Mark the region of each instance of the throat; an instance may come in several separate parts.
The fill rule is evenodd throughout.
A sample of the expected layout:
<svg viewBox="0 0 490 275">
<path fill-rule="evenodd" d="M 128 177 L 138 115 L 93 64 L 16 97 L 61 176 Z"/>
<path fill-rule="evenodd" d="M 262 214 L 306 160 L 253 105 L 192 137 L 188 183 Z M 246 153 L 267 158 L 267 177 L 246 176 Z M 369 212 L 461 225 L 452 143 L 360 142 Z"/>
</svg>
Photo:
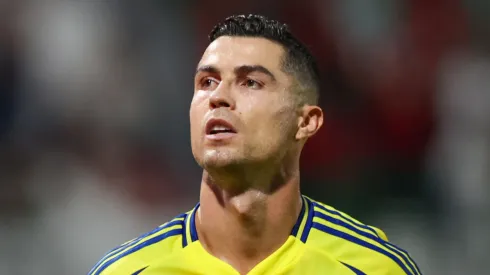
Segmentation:
<svg viewBox="0 0 490 275">
<path fill-rule="evenodd" d="M 215 210 L 213 215 L 208 219 L 209 215 L 207 213 L 206 205 L 198 210 L 198 216 L 201 220 L 200 223 L 205 231 L 208 231 L 207 235 L 216 233 L 224 241 L 228 240 L 233 243 L 235 243 L 234 247 L 241 246 L 245 247 L 244 252 L 249 250 L 250 247 L 258 247 L 257 244 L 263 244 L 267 242 L 263 239 L 268 239 L 267 235 L 271 234 L 272 229 L 280 226 L 279 221 L 275 221 L 275 216 L 274 211 L 269 204 L 267 196 L 255 190 L 251 190 L 234 197 L 224 198 L 224 203 L 220 209 Z M 206 230 L 207 226 L 212 226 L 214 230 Z M 218 216 L 220 221 L 215 221 Z"/>
<path fill-rule="evenodd" d="M 229 215 L 235 218 L 237 223 L 239 223 L 241 228 L 243 228 L 245 231 L 249 231 L 253 232 L 257 230 L 263 231 L 267 224 L 267 219 L 269 210 L 269 206 L 267 200 L 267 196 L 257 191 L 248 191 L 242 195 L 231 198 L 226 206 L 229 211 Z"/>
<path fill-rule="evenodd" d="M 245 188 L 235 181 L 238 177 L 225 177 L 221 174 L 216 174 L 212 178 L 208 172 L 204 172 L 201 186 L 200 205 L 196 217 L 196 228 L 201 245 L 211 255 L 228 263 L 243 275 L 281 247 L 289 237 L 301 211 L 302 199 L 299 188 L 299 176 L 291 177 L 282 177 L 278 188 L 261 188 L 254 185 L 249 185 Z M 248 182 L 269 182 L 260 179 Z"/>
<path fill-rule="evenodd" d="M 204 249 L 213 256 L 229 264 L 242 274 L 246 273 L 281 247 L 287 240 L 297 220 L 301 210 L 302 202 L 299 192 L 288 200 L 274 198 L 256 191 L 247 191 L 246 193 L 223 199 L 224 204 L 218 203 L 214 200 L 201 199 L 201 205 L 196 216 L 196 222 L 199 238 Z"/>
</svg>

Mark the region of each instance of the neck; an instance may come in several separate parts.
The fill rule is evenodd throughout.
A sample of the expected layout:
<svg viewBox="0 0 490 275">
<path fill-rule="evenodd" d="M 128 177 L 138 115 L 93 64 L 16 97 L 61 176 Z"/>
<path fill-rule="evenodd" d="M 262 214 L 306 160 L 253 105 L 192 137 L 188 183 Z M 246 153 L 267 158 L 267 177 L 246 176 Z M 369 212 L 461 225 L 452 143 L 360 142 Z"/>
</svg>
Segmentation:
<svg viewBox="0 0 490 275">
<path fill-rule="evenodd" d="M 201 188 L 200 205 L 196 224 L 200 240 L 206 250 L 213 255 L 228 263 L 243 274 L 248 272 L 257 264 L 278 249 L 288 238 L 301 210 L 302 206 L 299 187 L 299 169 L 294 169 L 298 172 L 287 175 L 280 173 L 265 178 L 263 173 L 255 173 L 263 175 L 252 179 L 255 184 L 250 185 L 250 175 L 248 179 L 249 183 L 233 182 L 230 178 L 224 182 L 219 182 L 225 179 L 211 175 L 204 170 Z M 255 187 L 230 189 L 222 186 L 262 186 L 262 188 Z"/>
</svg>

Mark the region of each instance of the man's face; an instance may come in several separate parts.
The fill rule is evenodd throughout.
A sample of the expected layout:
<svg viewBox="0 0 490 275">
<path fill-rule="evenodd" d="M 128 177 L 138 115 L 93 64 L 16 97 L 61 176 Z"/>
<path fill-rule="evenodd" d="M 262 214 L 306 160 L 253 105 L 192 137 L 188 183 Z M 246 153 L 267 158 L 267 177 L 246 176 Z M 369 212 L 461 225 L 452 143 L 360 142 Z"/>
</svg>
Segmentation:
<svg viewBox="0 0 490 275">
<path fill-rule="evenodd" d="M 199 164 L 205 168 L 214 168 L 265 161 L 281 157 L 295 141 L 295 137 L 298 122 L 295 103 L 291 96 L 290 88 L 293 82 L 292 77 L 281 71 L 281 61 L 285 50 L 279 45 L 264 38 L 232 37 L 220 37 L 208 46 L 198 66 L 194 84 L 194 94 L 190 109 L 191 143 L 194 156 Z"/>
</svg>

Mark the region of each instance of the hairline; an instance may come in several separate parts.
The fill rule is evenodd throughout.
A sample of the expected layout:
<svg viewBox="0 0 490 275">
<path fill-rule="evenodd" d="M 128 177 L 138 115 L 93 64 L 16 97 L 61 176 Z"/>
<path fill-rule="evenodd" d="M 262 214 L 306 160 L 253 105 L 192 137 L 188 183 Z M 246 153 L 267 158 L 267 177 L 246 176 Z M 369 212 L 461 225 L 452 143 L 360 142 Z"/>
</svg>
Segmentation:
<svg viewBox="0 0 490 275">
<path fill-rule="evenodd" d="M 287 46 L 276 40 L 268 37 L 259 35 L 237 34 L 224 34 L 213 37 L 215 38 L 210 40 L 210 44 L 222 37 L 235 38 L 237 37 L 242 38 L 260 39 L 264 39 L 277 45 L 281 47 L 282 51 L 280 62 L 280 68 L 282 72 L 293 78 L 292 82 L 288 88 L 295 99 L 300 105 L 307 104 L 309 100 L 302 100 L 302 98 L 305 98 L 304 94 L 309 93 L 308 89 L 318 89 L 315 87 L 311 87 L 311 83 L 305 82 L 300 80 L 300 75 L 304 74 L 298 70 L 294 68 L 288 68 L 288 66 L 294 67 L 294 62 L 291 61 L 293 58 L 289 51 L 290 50 Z M 292 89 L 298 89 L 302 90 L 298 93 L 295 93 Z M 315 98 L 312 103 L 317 104 Z M 317 93 L 317 91 L 314 92 Z"/>
</svg>

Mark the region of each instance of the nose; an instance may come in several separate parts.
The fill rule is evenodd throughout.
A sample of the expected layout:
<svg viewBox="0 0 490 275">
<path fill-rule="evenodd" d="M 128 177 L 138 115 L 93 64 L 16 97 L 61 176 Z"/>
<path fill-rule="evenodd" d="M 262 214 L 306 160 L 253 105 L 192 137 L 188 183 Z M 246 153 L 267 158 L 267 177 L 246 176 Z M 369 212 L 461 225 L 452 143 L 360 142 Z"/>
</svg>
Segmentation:
<svg viewBox="0 0 490 275">
<path fill-rule="evenodd" d="M 225 108 L 235 109 L 235 102 L 231 94 L 231 91 L 226 87 L 218 87 L 213 93 L 210 98 L 209 101 L 210 109 Z"/>
</svg>

